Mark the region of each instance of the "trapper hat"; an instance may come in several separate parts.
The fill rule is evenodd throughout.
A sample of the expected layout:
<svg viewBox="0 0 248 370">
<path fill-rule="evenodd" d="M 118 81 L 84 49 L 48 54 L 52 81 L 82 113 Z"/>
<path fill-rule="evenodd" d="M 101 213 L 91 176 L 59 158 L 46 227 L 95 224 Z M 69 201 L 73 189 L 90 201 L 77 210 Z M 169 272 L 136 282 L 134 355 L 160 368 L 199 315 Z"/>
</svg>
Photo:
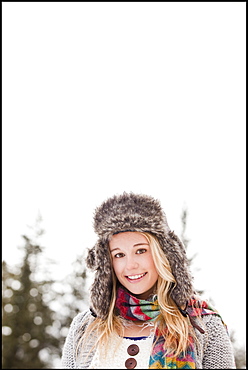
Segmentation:
<svg viewBox="0 0 248 370">
<path fill-rule="evenodd" d="M 107 315 L 111 298 L 113 284 L 111 262 L 109 250 L 109 238 L 116 233 L 128 231 L 145 232 L 150 233 L 156 237 L 171 266 L 172 273 L 176 281 L 175 285 L 171 291 L 171 297 L 178 306 L 184 306 L 194 293 L 191 276 L 184 246 L 180 240 L 169 227 L 167 221 L 166 216 L 159 201 L 148 195 L 129 193 L 124 192 L 122 195 L 115 195 L 105 201 L 95 210 L 94 219 L 94 229 L 98 236 L 98 239 L 94 247 L 88 251 L 88 255 L 86 261 L 88 267 L 95 270 L 95 277 L 91 289 L 91 307 L 97 316 L 104 319 Z"/>
</svg>

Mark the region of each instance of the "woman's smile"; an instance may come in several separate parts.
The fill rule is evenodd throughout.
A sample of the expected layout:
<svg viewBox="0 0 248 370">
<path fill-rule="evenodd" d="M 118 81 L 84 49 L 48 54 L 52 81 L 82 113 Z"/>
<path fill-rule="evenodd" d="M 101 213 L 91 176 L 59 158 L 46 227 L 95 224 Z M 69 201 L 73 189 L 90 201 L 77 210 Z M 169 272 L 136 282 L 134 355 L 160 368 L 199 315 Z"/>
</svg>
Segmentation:
<svg viewBox="0 0 248 370">
<path fill-rule="evenodd" d="M 135 283 L 140 281 L 146 276 L 147 272 L 145 272 L 145 273 L 133 275 L 126 276 L 127 280 L 131 283 Z"/>
</svg>

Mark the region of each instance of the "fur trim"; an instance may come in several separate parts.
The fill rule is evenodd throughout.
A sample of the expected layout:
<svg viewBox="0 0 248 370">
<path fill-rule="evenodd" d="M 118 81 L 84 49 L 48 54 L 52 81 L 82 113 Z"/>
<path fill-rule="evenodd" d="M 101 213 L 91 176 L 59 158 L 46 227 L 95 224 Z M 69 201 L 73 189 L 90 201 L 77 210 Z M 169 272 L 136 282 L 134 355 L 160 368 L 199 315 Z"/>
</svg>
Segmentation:
<svg viewBox="0 0 248 370">
<path fill-rule="evenodd" d="M 91 289 L 91 301 L 92 307 L 98 316 L 102 318 L 106 318 L 108 312 L 112 291 L 112 270 L 108 244 L 109 238 L 115 233 L 127 231 L 133 231 L 148 232 L 154 234 L 158 239 L 162 249 L 166 255 L 171 267 L 172 273 L 175 278 L 176 283 L 171 293 L 172 297 L 178 306 L 183 306 L 192 296 L 194 292 L 192 284 L 192 277 L 189 271 L 189 267 L 184 246 L 178 237 L 169 228 L 165 214 L 159 201 L 150 196 L 125 192 L 121 195 L 116 195 L 103 202 L 101 206 L 96 208 L 94 216 L 94 229 L 99 238 L 96 244 L 88 253 L 87 262 L 87 266 L 95 270 L 95 279 Z"/>
</svg>

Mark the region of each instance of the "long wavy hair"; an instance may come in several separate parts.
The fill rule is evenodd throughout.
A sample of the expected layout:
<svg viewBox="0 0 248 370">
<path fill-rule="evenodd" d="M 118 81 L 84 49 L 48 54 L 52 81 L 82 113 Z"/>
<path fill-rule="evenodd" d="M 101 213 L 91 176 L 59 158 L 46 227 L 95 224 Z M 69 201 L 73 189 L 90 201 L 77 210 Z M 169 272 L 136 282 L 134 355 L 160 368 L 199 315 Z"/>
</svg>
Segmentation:
<svg viewBox="0 0 248 370">
<path fill-rule="evenodd" d="M 176 357 L 180 354 L 186 352 L 190 342 L 190 336 L 194 341 L 198 340 L 188 318 L 184 317 L 169 294 L 176 285 L 176 281 L 171 271 L 170 265 L 166 256 L 160 246 L 159 242 L 155 236 L 146 232 L 138 232 L 142 235 L 145 236 L 150 246 L 154 263 L 158 273 L 158 279 L 156 285 L 156 293 L 160 310 L 160 314 L 154 322 L 155 326 L 155 330 L 159 328 L 159 334 L 165 336 L 164 349 L 166 349 L 166 353 Z M 88 340 L 88 338 L 93 331 L 96 335 L 96 340 L 92 349 L 99 344 L 102 348 L 108 342 L 108 338 L 114 333 L 124 336 L 124 330 L 123 319 L 115 314 L 115 308 L 116 294 L 118 283 L 116 276 L 112 267 L 113 288 L 112 291 L 111 301 L 107 317 L 105 320 L 97 318 L 84 328 L 84 333 L 78 345 L 84 345 Z"/>
</svg>

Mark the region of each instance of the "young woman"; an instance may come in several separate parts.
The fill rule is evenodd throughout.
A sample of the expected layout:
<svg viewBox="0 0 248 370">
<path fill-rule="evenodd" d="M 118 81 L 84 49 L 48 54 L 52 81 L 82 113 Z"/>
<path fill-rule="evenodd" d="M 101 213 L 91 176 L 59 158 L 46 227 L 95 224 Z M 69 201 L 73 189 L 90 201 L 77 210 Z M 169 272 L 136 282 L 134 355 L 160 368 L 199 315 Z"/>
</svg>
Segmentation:
<svg viewBox="0 0 248 370">
<path fill-rule="evenodd" d="M 94 217 L 94 227 L 99 239 L 88 253 L 87 262 L 88 267 L 95 270 L 95 277 L 91 290 L 91 304 L 90 309 L 77 315 L 72 322 L 63 350 L 62 361 L 63 368 L 127 369 L 169 368 L 174 369 L 225 369 L 236 368 L 231 344 L 226 327 L 219 314 L 204 301 L 197 297 L 192 284 L 192 280 L 184 247 L 181 241 L 170 229 L 159 201 L 146 195 L 124 193 L 106 200 L 96 211 Z"/>
</svg>

